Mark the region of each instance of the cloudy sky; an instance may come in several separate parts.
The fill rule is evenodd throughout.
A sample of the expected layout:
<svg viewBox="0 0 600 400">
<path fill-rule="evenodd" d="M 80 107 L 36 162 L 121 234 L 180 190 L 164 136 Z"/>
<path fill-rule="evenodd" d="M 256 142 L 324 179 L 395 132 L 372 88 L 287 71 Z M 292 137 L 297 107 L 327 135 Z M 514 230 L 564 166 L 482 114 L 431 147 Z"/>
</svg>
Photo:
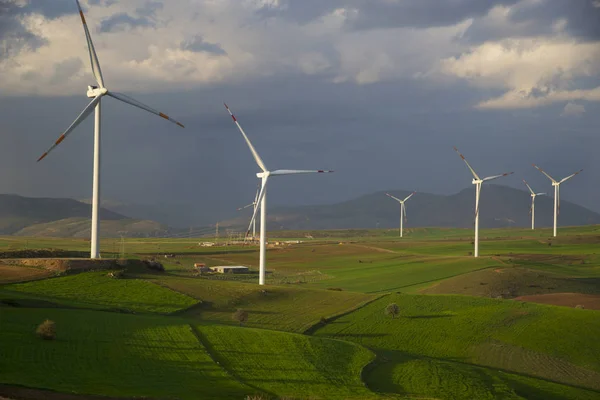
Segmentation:
<svg viewBox="0 0 600 400">
<path fill-rule="evenodd" d="M 400 189 L 450 194 L 470 185 L 471 175 L 451 148 L 455 144 L 482 176 L 515 170 L 515 175 L 498 182 L 521 188 L 524 177 L 539 191 L 550 191 L 549 181 L 530 165 L 535 162 L 559 178 L 584 168 L 585 172 L 564 186 L 562 197 L 600 211 L 600 39 L 600 0 L 126 0 L 81 0 L 109 90 L 125 92 L 185 123 L 184 129 L 107 97 L 103 102 L 103 198 L 142 203 L 195 203 L 218 216 L 254 198 L 257 168 L 222 103 L 228 103 L 270 168 L 335 169 L 336 174 L 272 179 L 270 204 L 311 204 L 340 201 L 377 190 Z M 86 86 L 94 83 L 85 38 L 74 0 L 0 0 L 0 192 L 36 196 L 85 198 L 91 196 L 92 117 L 39 164 L 36 160 L 87 105 Z"/>
</svg>

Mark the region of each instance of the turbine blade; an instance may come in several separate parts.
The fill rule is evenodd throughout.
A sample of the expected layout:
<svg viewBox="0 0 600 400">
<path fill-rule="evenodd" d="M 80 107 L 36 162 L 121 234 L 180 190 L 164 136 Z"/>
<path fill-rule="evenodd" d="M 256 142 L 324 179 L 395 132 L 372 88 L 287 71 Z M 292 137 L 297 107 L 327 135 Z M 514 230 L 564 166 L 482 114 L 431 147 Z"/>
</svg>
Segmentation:
<svg viewBox="0 0 600 400">
<path fill-rule="evenodd" d="M 473 175 L 475 179 L 480 180 L 479 176 L 478 176 L 470 165 L 467 161 L 465 157 L 460 153 L 456 147 L 453 147 L 454 149 L 460 157 L 466 164 L 469 169 Z"/>
<path fill-rule="evenodd" d="M 404 221 L 407 222 L 407 220 L 406 207 L 404 203 L 402 209 L 403 209 L 403 213 Z"/>
<path fill-rule="evenodd" d="M 535 195 L 537 196 L 538 195 L 547 195 L 547 193 L 536 193 Z"/>
<path fill-rule="evenodd" d="M 559 184 L 564 182 L 573 177 L 577 175 L 583 171 L 583 169 L 580 170 L 573 174 L 565 178 L 563 178 L 560 182 L 559 180 Z"/>
<path fill-rule="evenodd" d="M 263 172 L 267 172 L 267 169 L 263 161 L 254 147 L 243 129 L 230 109 L 226 103 L 224 103 L 227 110 L 230 114 L 234 122 L 237 126 L 246 142 L 256 162 Z"/>
<path fill-rule="evenodd" d="M 184 128 L 184 125 L 177 121 L 171 118 L 167 115 L 152 108 L 124 94 L 116 92 L 108 91 L 107 95 L 112 97 L 123 102 L 131 105 L 151 113 L 161 117 L 183 128 Z"/>
<path fill-rule="evenodd" d="M 240 211 L 245 209 L 251 206 L 254 206 L 255 204 L 256 203 L 252 203 L 250 204 L 249 204 L 245 206 L 238 208 L 237 211 Z"/>
<path fill-rule="evenodd" d="M 265 194 L 265 190 L 268 182 L 268 178 L 264 179 L 264 183 L 261 188 L 253 214 L 251 219 L 249 225 L 246 235 L 247 236 L 249 235 L 252 225 L 256 217 L 258 211 L 260 207 L 260 205 Z"/>
<path fill-rule="evenodd" d="M 386 193 L 387 196 L 394 199 L 399 202 L 402 203 L 403 201 L 396 197 L 388 193 Z"/>
<path fill-rule="evenodd" d="M 500 175 L 492 176 L 484 178 L 482 181 L 489 181 L 502 177 L 507 176 L 513 174 L 513 172 L 509 172 Z"/>
<path fill-rule="evenodd" d="M 80 5 L 79 0 L 76 0 L 77 5 L 82 22 L 88 46 L 92 71 L 98 84 L 100 88 L 104 88 L 103 78 L 100 66 L 96 52 L 91 37 L 86 21 L 83 11 Z"/>
<path fill-rule="evenodd" d="M 322 173 L 332 173 L 335 171 L 327 170 L 276 170 L 271 172 L 270 171 L 270 175 L 286 175 L 301 174 Z"/>
<path fill-rule="evenodd" d="M 85 108 L 70 126 L 62 134 L 50 148 L 37 160 L 38 162 L 45 158 L 48 154 L 64 140 L 74 129 L 90 115 L 96 106 L 99 102 L 102 96 L 101 95 L 94 98 Z"/>
<path fill-rule="evenodd" d="M 558 182 L 543 170 L 541 168 L 534 164 L 532 164 L 532 165 L 546 176 L 553 182 L 556 183 Z"/>
<path fill-rule="evenodd" d="M 528 183 L 523 179 L 523 181 L 528 188 L 531 193 L 531 194 L 535 194 L 534 192 Z"/>
<path fill-rule="evenodd" d="M 403 200 L 405 202 L 410 198 L 417 192 L 415 191 L 413 192 Z"/>
</svg>

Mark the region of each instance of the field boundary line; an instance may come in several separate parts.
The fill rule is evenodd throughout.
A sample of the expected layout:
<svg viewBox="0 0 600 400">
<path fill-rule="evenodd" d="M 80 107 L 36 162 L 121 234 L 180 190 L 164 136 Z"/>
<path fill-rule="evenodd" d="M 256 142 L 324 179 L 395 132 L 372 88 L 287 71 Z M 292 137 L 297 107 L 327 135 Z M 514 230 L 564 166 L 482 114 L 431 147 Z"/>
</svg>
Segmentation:
<svg viewBox="0 0 600 400">
<path fill-rule="evenodd" d="M 201 345 L 203 346 L 211 360 L 223 370 L 226 374 L 239 383 L 250 388 L 258 391 L 259 393 L 264 394 L 271 396 L 276 396 L 275 394 L 267 391 L 248 383 L 243 380 L 236 374 L 227 368 L 225 363 L 217 356 L 209 341 L 205 338 L 198 328 L 192 325 L 193 324 L 188 324 L 192 333 L 196 338 Z"/>
<path fill-rule="evenodd" d="M 368 300 L 361 303 L 355 307 L 340 312 L 329 317 L 326 317 L 327 323 L 332 322 L 339 318 L 349 314 L 358 310 L 386 296 L 392 295 L 389 293 L 382 293 L 372 299 Z M 300 333 L 304 335 L 313 336 L 316 330 L 322 326 L 321 321 L 312 324 L 307 328 Z"/>
</svg>

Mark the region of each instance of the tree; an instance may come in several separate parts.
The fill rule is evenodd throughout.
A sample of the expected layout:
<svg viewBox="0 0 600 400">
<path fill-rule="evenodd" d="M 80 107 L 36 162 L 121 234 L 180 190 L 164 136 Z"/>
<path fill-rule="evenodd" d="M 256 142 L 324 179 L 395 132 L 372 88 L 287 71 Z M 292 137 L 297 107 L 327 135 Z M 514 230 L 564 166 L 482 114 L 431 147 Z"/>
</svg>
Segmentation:
<svg viewBox="0 0 600 400">
<path fill-rule="evenodd" d="M 389 303 L 391 304 L 388 304 L 385 310 L 385 314 L 387 315 L 391 315 L 392 318 L 396 318 L 394 317 L 399 314 L 399 309 L 398 305 L 394 303 Z"/>
<path fill-rule="evenodd" d="M 233 320 L 238 321 L 240 324 L 240 326 L 243 326 L 243 322 L 244 324 L 248 319 L 248 312 L 244 310 L 240 309 L 236 309 L 238 310 L 232 315 Z"/>
</svg>

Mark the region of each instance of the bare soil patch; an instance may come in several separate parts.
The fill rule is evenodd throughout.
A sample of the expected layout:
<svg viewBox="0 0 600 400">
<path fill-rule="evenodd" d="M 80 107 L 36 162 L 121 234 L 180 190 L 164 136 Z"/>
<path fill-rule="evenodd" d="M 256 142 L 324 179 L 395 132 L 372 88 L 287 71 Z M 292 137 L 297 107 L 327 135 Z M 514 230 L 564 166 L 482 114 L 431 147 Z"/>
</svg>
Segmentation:
<svg viewBox="0 0 600 400">
<path fill-rule="evenodd" d="M 552 293 L 550 294 L 520 296 L 514 299 L 516 300 L 553 305 L 559 306 L 574 307 L 580 305 L 587 309 L 600 310 L 600 295 L 596 295 L 576 293 Z"/>
<path fill-rule="evenodd" d="M 31 280 L 44 278 L 52 275 L 52 272 L 48 270 L 36 268 L 17 266 L 0 264 L 0 284 L 22 282 Z"/>
<path fill-rule="evenodd" d="M 421 293 L 432 294 L 460 294 L 496 298 L 515 298 L 522 296 L 540 295 L 551 293 L 579 293 L 600 295 L 600 278 L 572 278 L 537 270 L 533 270 L 519 267 L 504 268 L 485 269 L 450 278 L 435 285 L 422 290 Z"/>
<path fill-rule="evenodd" d="M 69 271 L 82 271 L 119 268 L 116 260 L 98 260 L 75 258 L 27 258 L 23 259 L 10 259 L 0 260 L 0 265 L 28 267 L 42 268 L 46 270 L 62 272 Z"/>
</svg>

